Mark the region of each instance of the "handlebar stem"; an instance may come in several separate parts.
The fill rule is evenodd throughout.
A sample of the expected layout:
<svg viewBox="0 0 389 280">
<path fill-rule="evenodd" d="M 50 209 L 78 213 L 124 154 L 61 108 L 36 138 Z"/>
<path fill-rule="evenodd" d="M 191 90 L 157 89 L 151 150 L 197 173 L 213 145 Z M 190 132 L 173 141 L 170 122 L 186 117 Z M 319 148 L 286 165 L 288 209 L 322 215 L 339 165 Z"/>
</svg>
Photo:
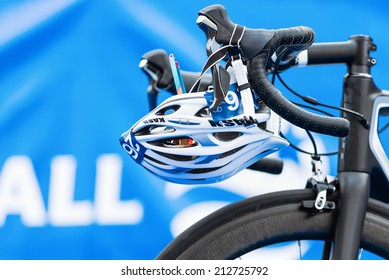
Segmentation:
<svg viewBox="0 0 389 280">
<path fill-rule="evenodd" d="M 376 62 L 374 58 L 370 57 L 370 52 L 376 50 L 376 46 L 370 37 L 365 35 L 355 35 L 350 37 L 348 41 L 342 42 L 318 43 L 312 44 L 308 49 L 308 65 L 331 64 L 343 63 L 348 65 L 348 72 L 350 75 L 357 74 L 361 74 L 370 75 L 372 66 L 374 66 Z"/>
</svg>

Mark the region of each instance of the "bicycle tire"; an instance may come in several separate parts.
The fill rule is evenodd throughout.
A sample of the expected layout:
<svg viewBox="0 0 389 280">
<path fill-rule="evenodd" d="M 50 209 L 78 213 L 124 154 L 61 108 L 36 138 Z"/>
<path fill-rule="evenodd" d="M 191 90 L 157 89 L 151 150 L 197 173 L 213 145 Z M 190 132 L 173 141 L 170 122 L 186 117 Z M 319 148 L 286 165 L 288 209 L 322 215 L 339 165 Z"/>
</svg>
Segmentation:
<svg viewBox="0 0 389 280">
<path fill-rule="evenodd" d="M 334 234 L 334 227 L 336 220 L 336 209 L 314 214 L 308 209 L 302 207 L 302 201 L 315 200 L 315 193 L 309 189 L 303 190 L 294 190 L 271 193 L 254 197 L 237 202 L 222 208 L 199 221 L 185 231 L 176 238 L 158 255 L 156 259 L 215 259 L 219 260 L 226 259 L 234 259 L 246 253 L 258 248 L 287 241 L 298 240 L 317 240 L 332 241 Z M 373 199 L 369 200 L 360 247 L 386 259 L 389 259 L 389 206 Z M 328 196 L 328 200 L 338 203 L 338 196 L 335 194 Z"/>
</svg>

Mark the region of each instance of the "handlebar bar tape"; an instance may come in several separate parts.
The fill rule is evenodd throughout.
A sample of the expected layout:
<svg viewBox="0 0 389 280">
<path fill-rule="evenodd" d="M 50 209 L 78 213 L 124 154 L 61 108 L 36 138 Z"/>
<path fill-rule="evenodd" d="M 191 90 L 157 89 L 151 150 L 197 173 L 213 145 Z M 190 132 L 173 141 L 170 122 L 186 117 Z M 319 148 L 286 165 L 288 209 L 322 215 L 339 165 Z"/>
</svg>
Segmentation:
<svg viewBox="0 0 389 280">
<path fill-rule="evenodd" d="M 263 53 L 248 62 L 248 71 L 251 85 L 258 95 L 262 98 L 266 105 L 276 113 L 293 124 L 302 128 L 315 132 L 340 137 L 346 137 L 350 128 L 350 124 L 348 120 L 341 118 L 324 116 L 315 114 L 302 109 L 292 103 L 282 95 L 280 91 L 274 87 L 267 77 L 266 69 L 267 57 L 268 53 Z"/>
</svg>

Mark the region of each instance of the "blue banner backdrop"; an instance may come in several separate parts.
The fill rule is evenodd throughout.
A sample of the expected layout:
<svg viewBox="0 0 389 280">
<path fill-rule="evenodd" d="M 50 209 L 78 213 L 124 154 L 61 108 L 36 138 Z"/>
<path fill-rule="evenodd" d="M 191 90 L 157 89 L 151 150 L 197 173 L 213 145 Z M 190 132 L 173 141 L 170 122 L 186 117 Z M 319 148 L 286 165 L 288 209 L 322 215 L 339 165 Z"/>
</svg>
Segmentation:
<svg viewBox="0 0 389 280">
<path fill-rule="evenodd" d="M 195 23 L 198 10 L 215 2 L 206 0 L 191 1 L 115 0 L 57 0 L 53 1 L 21 0 L 17 1 L 3 0 L 0 4 L 0 243 L 0 259 L 152 259 L 177 234 L 203 215 L 225 204 L 256 194 L 279 189 L 304 187 L 305 181 L 303 174 L 310 175 L 310 160 L 288 148 L 277 155 L 285 158 L 284 173 L 279 176 L 245 171 L 224 182 L 206 186 L 185 186 L 169 184 L 157 178 L 134 163 L 119 145 L 119 136 L 148 111 L 146 92 L 147 80 L 138 67 L 142 54 L 153 49 L 162 48 L 174 54 L 183 69 L 198 72 L 205 61 L 204 36 Z M 310 26 L 316 31 L 316 41 L 346 41 L 350 35 L 363 33 L 372 36 L 378 46 L 377 59 L 378 63 L 373 72 L 379 87 L 389 88 L 385 66 L 389 64 L 389 20 L 386 1 L 339 0 L 324 1 L 233 1 L 221 0 L 233 21 L 249 27 L 270 29 L 302 25 Z M 338 106 L 345 66 L 335 66 L 292 70 L 284 76 L 293 88 Z M 310 149 L 310 144 L 302 131 L 285 123 L 283 130 L 291 135 L 294 142 Z M 317 136 L 320 149 L 326 151 L 337 148 L 336 139 Z M 337 169 L 333 158 L 323 160 L 329 173 Z M 308 258 L 313 247 L 308 243 L 302 250 Z M 298 255 L 283 248 L 284 257 L 293 258 Z"/>
</svg>

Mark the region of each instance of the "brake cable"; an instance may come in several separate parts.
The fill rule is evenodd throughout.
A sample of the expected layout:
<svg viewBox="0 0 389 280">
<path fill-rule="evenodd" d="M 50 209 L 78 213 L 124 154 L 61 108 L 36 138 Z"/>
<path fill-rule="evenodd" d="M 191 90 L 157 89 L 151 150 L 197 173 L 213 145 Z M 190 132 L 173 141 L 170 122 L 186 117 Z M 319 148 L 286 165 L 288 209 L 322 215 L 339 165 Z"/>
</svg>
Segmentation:
<svg viewBox="0 0 389 280">
<path fill-rule="evenodd" d="M 389 122 L 387 123 L 380 129 L 379 128 L 378 134 L 380 134 L 381 133 L 389 127 Z"/>
<path fill-rule="evenodd" d="M 316 99 L 309 96 L 305 96 L 301 95 L 289 87 L 280 76 L 279 72 L 274 73 L 285 88 L 286 88 L 292 93 L 302 99 L 306 102 L 316 106 L 320 106 L 328 108 L 337 110 L 351 114 L 359 118 L 360 118 L 360 122 L 365 128 L 369 128 L 370 127 L 369 123 L 363 114 L 343 107 L 338 107 L 326 104 L 320 102 Z"/>
<path fill-rule="evenodd" d="M 286 53 L 288 49 L 283 49 L 277 57 L 276 61 L 274 63 L 273 75 L 271 81 L 274 86 L 276 76 L 285 88 L 295 95 L 304 100 L 304 101 L 313 105 L 317 105 L 330 108 L 334 106 L 323 104 L 319 102 L 315 99 L 308 96 L 304 96 L 298 93 L 286 84 L 280 76 L 278 69 L 281 61 L 283 57 Z M 289 141 L 284 134 L 280 132 L 280 136 L 287 140 L 292 148 L 296 150 L 305 154 L 308 154 L 314 157 L 327 156 L 336 155 L 339 151 L 335 151 L 327 153 L 318 153 L 316 142 L 311 132 L 307 130 L 305 130 L 313 146 L 314 153 L 309 152 L 298 147 Z M 310 106 L 293 102 L 296 106 L 300 106 L 320 112 L 326 115 L 333 116 L 333 115 L 323 110 Z M 356 114 L 361 115 L 361 114 L 355 112 Z M 340 109 L 335 107 L 333 108 Z M 363 115 L 362 116 L 364 119 Z"/>
</svg>

